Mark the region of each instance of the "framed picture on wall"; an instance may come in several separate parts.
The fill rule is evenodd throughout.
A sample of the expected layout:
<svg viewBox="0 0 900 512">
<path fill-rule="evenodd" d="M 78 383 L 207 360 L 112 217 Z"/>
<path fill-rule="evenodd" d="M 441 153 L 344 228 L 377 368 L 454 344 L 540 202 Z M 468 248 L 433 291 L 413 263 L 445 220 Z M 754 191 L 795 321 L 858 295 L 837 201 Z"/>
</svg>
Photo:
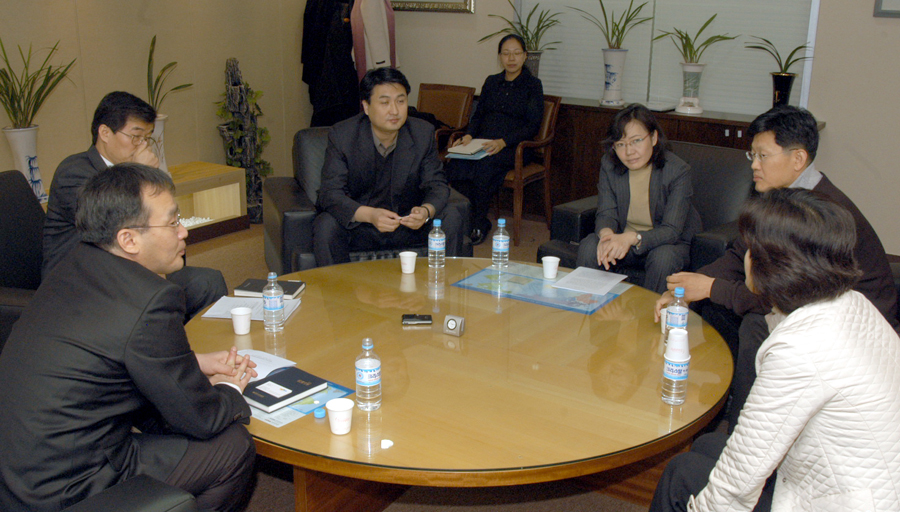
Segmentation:
<svg viewBox="0 0 900 512">
<path fill-rule="evenodd" d="M 404 1 L 392 0 L 391 5 L 394 11 L 417 11 L 440 12 L 460 12 L 475 13 L 475 0 L 464 0 L 454 1 L 434 2 Z"/>
<path fill-rule="evenodd" d="M 876 17 L 896 17 L 900 18 L 900 0 L 875 0 L 874 15 Z"/>
</svg>

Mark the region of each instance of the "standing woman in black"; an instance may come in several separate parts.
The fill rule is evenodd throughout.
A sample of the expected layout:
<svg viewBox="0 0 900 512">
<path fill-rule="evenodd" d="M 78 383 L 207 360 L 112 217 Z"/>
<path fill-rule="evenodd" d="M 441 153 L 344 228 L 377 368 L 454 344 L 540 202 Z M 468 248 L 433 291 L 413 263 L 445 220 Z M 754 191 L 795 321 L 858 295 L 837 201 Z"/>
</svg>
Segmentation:
<svg viewBox="0 0 900 512">
<path fill-rule="evenodd" d="M 511 34 L 500 39 L 498 52 L 503 71 L 487 78 L 482 88 L 476 109 L 470 120 L 466 135 L 456 141 L 454 145 L 468 144 L 473 138 L 490 139 L 483 146 L 490 156 L 477 160 L 452 160 L 447 166 L 447 176 L 452 186 L 467 197 L 472 204 L 470 224 L 472 231 L 470 235 L 473 245 L 481 243 L 493 227 L 487 217 L 491 199 L 502 185 L 505 175 L 514 167 L 516 146 L 523 141 L 533 139 L 539 131 L 543 115 L 543 91 L 541 81 L 524 66 L 527 55 L 524 41 L 519 35 Z M 526 164 L 530 159 L 530 153 L 525 153 Z"/>
</svg>

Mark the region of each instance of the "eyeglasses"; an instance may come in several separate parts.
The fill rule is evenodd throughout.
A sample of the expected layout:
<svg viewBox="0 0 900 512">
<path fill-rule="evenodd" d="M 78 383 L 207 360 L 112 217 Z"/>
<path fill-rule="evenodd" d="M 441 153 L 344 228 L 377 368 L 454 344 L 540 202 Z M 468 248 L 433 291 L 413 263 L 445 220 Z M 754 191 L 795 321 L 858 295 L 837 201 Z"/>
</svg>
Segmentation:
<svg viewBox="0 0 900 512">
<path fill-rule="evenodd" d="M 501 56 L 505 58 L 512 56 L 516 57 L 516 58 L 520 57 L 526 53 L 520 50 L 509 52 L 511 51 L 505 51 L 501 52 Z"/>
<path fill-rule="evenodd" d="M 641 144 L 650 137 L 649 133 L 641 138 L 633 139 L 627 142 L 617 142 L 613 144 L 613 148 L 617 151 L 623 150 L 627 147 L 634 148 Z"/>
<path fill-rule="evenodd" d="M 756 159 L 761 163 L 767 158 L 774 155 L 769 155 L 747 151 L 745 154 L 748 160 L 752 162 Z M 799 148 L 794 148 L 792 149 L 787 149 L 775 154 L 782 154 L 790 152 Z"/>
<path fill-rule="evenodd" d="M 154 225 L 132 226 L 128 226 L 122 229 L 137 229 L 160 228 L 172 228 L 176 229 L 182 225 L 182 218 L 179 212 L 174 221 L 168 224 L 162 225 Z"/>
<path fill-rule="evenodd" d="M 132 144 L 135 146 L 139 146 L 145 142 L 149 145 L 156 144 L 156 140 L 151 137 L 153 136 L 135 135 L 120 131 L 115 133 L 120 133 L 126 136 L 131 138 Z"/>
</svg>

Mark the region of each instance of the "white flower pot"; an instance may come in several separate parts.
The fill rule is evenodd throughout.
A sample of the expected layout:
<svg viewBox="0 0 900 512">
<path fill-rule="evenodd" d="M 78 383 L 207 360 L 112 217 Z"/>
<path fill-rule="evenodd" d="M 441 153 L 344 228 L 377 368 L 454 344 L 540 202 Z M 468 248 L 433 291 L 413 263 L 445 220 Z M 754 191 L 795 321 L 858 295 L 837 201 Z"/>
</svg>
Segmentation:
<svg viewBox="0 0 900 512">
<path fill-rule="evenodd" d="M 164 114 L 157 114 L 154 126 L 152 137 L 158 142 L 154 152 L 157 154 L 159 162 L 159 169 L 163 170 L 164 172 L 169 173 L 166 162 L 164 147 L 164 133 L 165 123 L 168 118 L 168 116 Z"/>
<path fill-rule="evenodd" d="M 602 98 L 600 102 L 600 106 L 620 106 L 624 104 L 622 96 L 622 82 L 625 63 L 628 50 L 620 49 L 613 49 L 603 48 L 604 68 L 604 80 L 605 84 Z"/>
<path fill-rule="evenodd" d="M 16 169 L 23 173 L 28 180 L 35 194 L 41 203 L 46 203 L 49 197 L 45 191 L 38 165 L 36 148 L 38 125 L 27 128 L 2 128 L 13 154 Z"/>
<path fill-rule="evenodd" d="M 704 111 L 700 106 L 699 95 L 700 83 L 701 77 L 705 64 L 691 63 L 681 63 L 683 71 L 683 95 L 675 111 L 679 113 L 692 114 L 699 114 Z"/>
</svg>

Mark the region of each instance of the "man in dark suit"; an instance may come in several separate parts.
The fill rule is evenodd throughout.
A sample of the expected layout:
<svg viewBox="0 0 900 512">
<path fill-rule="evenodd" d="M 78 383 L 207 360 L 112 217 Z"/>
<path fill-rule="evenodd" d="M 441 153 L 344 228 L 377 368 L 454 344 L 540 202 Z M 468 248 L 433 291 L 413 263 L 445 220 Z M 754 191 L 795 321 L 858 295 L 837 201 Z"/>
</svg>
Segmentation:
<svg viewBox="0 0 900 512">
<path fill-rule="evenodd" d="M 407 117 L 407 102 L 410 86 L 404 75 L 394 68 L 377 68 L 369 71 L 360 83 L 360 95 L 364 112 L 335 125 L 329 135 L 317 204 L 319 213 L 314 222 L 314 251 L 319 267 L 349 261 L 349 253 L 355 251 L 400 249 L 426 243 L 432 219 L 440 219 L 447 238 L 447 256 L 456 256 L 462 252 L 461 218 L 453 208 L 445 208 L 450 192 L 435 145 L 433 126 L 423 120 Z"/>
<path fill-rule="evenodd" d="M 70 156 L 59 165 L 53 177 L 43 235 L 43 263 L 42 274 L 46 277 L 57 264 L 79 243 L 80 239 L 75 227 L 75 213 L 78 194 L 82 186 L 93 176 L 102 170 L 122 162 L 134 162 L 156 167 L 159 161 L 153 151 L 155 143 L 151 137 L 153 131 L 156 112 L 148 103 L 126 92 L 112 92 L 103 98 L 95 111 L 91 128 L 92 144 L 88 151 Z M 185 290 L 187 320 L 208 305 L 227 293 L 227 286 L 220 271 L 212 269 L 186 266 L 166 277 Z"/>
<path fill-rule="evenodd" d="M 58 511 L 136 475 L 148 475 L 194 494 L 202 509 L 236 510 L 247 493 L 255 455 L 254 444 L 242 423 L 249 423 L 250 411 L 241 393 L 255 372 L 249 359 L 238 357 L 235 350 L 206 354 L 192 353 L 183 327 L 184 301 L 182 289 L 160 276 L 181 269 L 187 231 L 180 223 L 172 180 L 160 170 L 130 162 L 101 171 L 87 182 L 81 193 L 75 222 L 83 240 L 66 255 L 41 285 L 12 332 L 0 357 L 0 369 L 13 385 L 0 389 L 0 447 L 0 511 Z"/>
<path fill-rule="evenodd" d="M 818 145 L 817 121 L 809 111 L 793 106 L 774 107 L 757 117 L 751 124 L 747 134 L 752 138 L 751 151 L 746 154 L 750 160 L 756 191 L 761 192 L 783 188 L 802 188 L 820 192 L 850 211 L 856 224 L 857 240 L 854 252 L 863 275 L 854 288 L 868 298 L 894 328 L 898 330 L 896 289 L 884 248 L 873 228 L 854 203 L 813 165 Z M 732 384 L 732 400 L 729 416 L 730 429 L 734 429 L 740 412 L 756 377 L 755 361 L 758 350 L 771 331 L 764 316 L 772 311 L 772 305 L 749 290 L 745 283 L 745 256 L 748 246 L 739 238 L 723 257 L 693 273 L 681 272 L 668 277 L 668 290 L 656 304 L 656 314 L 673 299 L 672 290 L 678 286 L 684 287 L 686 301 L 701 301 L 696 307 L 727 341 L 736 359 L 735 375 Z"/>
</svg>

